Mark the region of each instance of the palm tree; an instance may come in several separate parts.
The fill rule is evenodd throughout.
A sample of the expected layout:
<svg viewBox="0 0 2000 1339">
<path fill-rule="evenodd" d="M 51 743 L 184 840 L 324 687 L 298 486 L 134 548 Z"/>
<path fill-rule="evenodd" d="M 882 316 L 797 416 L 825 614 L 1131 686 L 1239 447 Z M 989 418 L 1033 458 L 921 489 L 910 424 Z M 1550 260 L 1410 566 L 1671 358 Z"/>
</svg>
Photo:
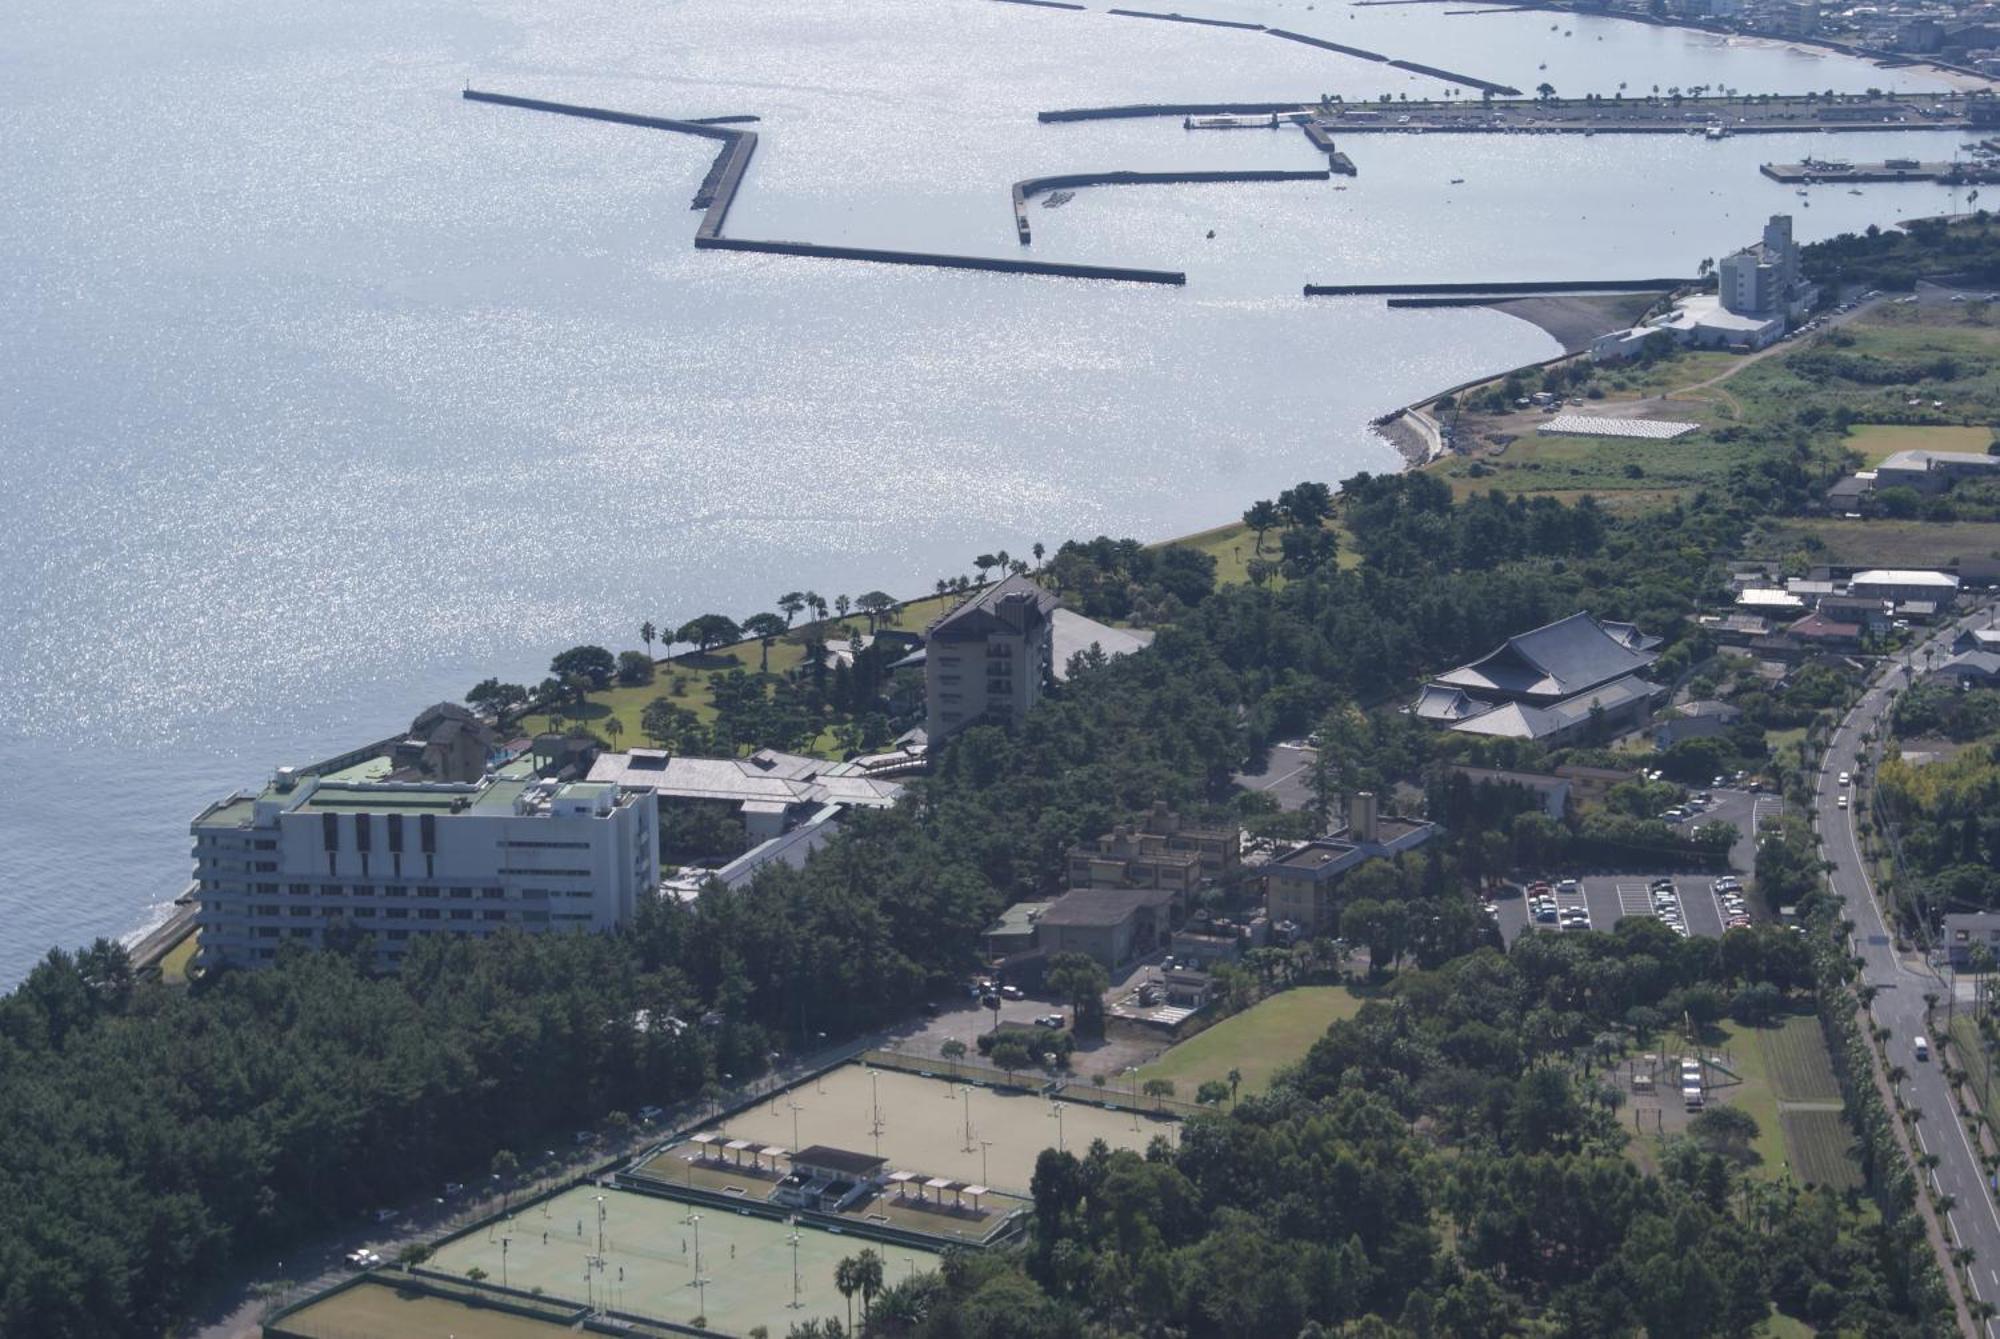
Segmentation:
<svg viewBox="0 0 2000 1339">
<path fill-rule="evenodd" d="M 844 619 L 852 607 L 851 601 L 845 594 L 836 596 L 833 606 L 839 618 Z"/>
<path fill-rule="evenodd" d="M 884 1282 L 884 1264 L 882 1256 L 872 1248 L 864 1248 L 856 1260 L 856 1282 L 863 1299 L 863 1325 L 866 1326 L 873 1297 L 882 1290 Z"/>
<path fill-rule="evenodd" d="M 1034 563 L 1038 566 L 1042 563 L 1045 552 L 1044 545 L 1038 541 L 1031 545 L 1031 552 L 1033 557 Z"/>
<path fill-rule="evenodd" d="M 806 603 L 814 612 L 816 619 L 824 621 L 828 614 L 828 602 L 816 592 L 808 590 L 805 594 Z"/>
<path fill-rule="evenodd" d="M 1228 1071 L 1226 1078 L 1230 1088 L 1232 1109 L 1236 1104 L 1239 1090 L 1242 1079 L 1241 1069 L 1233 1068 Z"/>
<path fill-rule="evenodd" d="M 604 727 L 606 733 L 610 738 L 615 749 L 619 739 L 624 730 L 623 722 L 618 716 L 612 715 L 606 721 Z"/>
<path fill-rule="evenodd" d="M 657 631 L 654 624 L 650 621 L 646 621 L 641 624 L 640 635 L 643 643 L 647 649 L 648 656 L 651 657 L 651 647 L 657 635 Z"/>
<path fill-rule="evenodd" d="M 838 1262 L 835 1272 L 836 1287 L 847 1301 L 848 1315 L 848 1327 L 851 1332 L 853 1323 L 852 1304 L 852 1297 L 859 1287 L 857 1260 L 849 1256 Z"/>
</svg>

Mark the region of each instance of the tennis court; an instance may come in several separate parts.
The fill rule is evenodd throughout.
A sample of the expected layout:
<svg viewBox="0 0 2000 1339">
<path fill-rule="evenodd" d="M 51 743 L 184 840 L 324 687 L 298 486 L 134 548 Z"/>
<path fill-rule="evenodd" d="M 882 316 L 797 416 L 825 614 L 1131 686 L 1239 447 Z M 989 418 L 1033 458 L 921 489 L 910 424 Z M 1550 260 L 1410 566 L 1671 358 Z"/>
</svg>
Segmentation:
<svg viewBox="0 0 2000 1339">
<path fill-rule="evenodd" d="M 1001 1090 L 893 1070 L 848 1065 L 810 1080 L 711 1126 L 709 1131 L 754 1145 L 789 1149 L 824 1145 L 883 1156 L 891 1168 L 1026 1195 L 1040 1151 L 1058 1145 L 1080 1155 L 1095 1138 L 1112 1147 L 1142 1151 L 1156 1135 L 1178 1139 L 1178 1122 L 1072 1101 L 1056 1101 L 1015 1090 Z M 683 1161 L 670 1149 L 645 1168 L 671 1181 L 683 1175 Z"/>
<path fill-rule="evenodd" d="M 463 1278 L 476 1267 L 489 1281 L 565 1299 L 685 1324 L 705 1314 L 708 1328 L 739 1335 L 760 1324 L 781 1335 L 796 1321 L 822 1315 L 846 1317 L 847 1304 L 833 1283 L 837 1263 L 870 1247 L 883 1257 L 885 1281 L 935 1268 L 935 1254 L 800 1226 L 795 1256 L 791 1229 L 784 1221 L 691 1205 L 664 1198 L 586 1185 L 575 1188 L 440 1246 L 427 1267 Z M 796 1257 L 799 1307 L 793 1308 Z"/>
</svg>

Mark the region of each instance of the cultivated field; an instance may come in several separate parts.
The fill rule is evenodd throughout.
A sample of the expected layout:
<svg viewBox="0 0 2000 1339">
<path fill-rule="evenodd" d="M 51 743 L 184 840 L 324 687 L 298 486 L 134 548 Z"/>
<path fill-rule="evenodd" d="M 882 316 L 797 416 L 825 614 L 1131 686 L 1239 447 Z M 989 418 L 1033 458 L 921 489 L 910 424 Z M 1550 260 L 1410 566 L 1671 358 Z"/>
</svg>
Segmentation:
<svg viewBox="0 0 2000 1339">
<path fill-rule="evenodd" d="M 782 1220 L 691 1206 L 685 1202 L 585 1185 L 526 1208 L 508 1220 L 470 1232 L 439 1247 L 428 1267 L 462 1277 L 476 1267 L 491 1281 L 578 1303 L 594 1303 L 686 1325 L 705 1314 L 709 1328 L 740 1335 L 759 1325 L 781 1334 L 798 1320 L 819 1316 L 845 1316 L 846 1304 L 833 1283 L 837 1263 L 871 1245 L 885 1259 L 885 1277 L 898 1279 L 936 1267 L 936 1255 L 902 1246 L 887 1246 L 802 1225 L 794 1255 L 791 1230 Z M 794 1257 L 802 1306 L 793 1309 Z M 412 1332 L 410 1339 L 447 1332 L 436 1328 Z M 600 1254 L 599 1201 L 604 1205 Z"/>
<path fill-rule="evenodd" d="M 2000 554 L 2000 523 L 1971 521 L 1947 522 L 1878 519 L 1866 520 L 1825 519 L 1788 523 L 1754 539 L 1751 552 L 1758 555 L 1780 555 L 1805 548 L 1811 542 L 1814 561 L 1838 565 L 1865 565 L 1908 568 L 1943 567 L 1964 557 L 1983 557 Z"/>
<path fill-rule="evenodd" d="M 1343 986 L 1298 987 L 1269 997 L 1248 1010 L 1224 1020 L 1172 1048 L 1139 1071 L 1139 1082 L 1161 1077 L 1175 1083 L 1177 1099 L 1191 1102 L 1203 1080 L 1226 1080 L 1231 1068 L 1241 1071 L 1240 1096 L 1264 1092 L 1278 1068 L 1299 1061 L 1335 1020 L 1353 1017 L 1362 1003 Z"/>
<path fill-rule="evenodd" d="M 285 1318 L 271 1334 L 302 1339 L 429 1339 L 433 1336 L 454 1336 L 458 1339 L 555 1339 L 569 1330 L 554 1316 L 547 1322 L 410 1291 L 400 1291 L 391 1283 L 370 1280 L 313 1303 Z"/>
<path fill-rule="evenodd" d="M 1026 1194 L 1041 1150 L 1060 1145 L 1080 1154 L 1096 1138 L 1112 1147 L 1143 1150 L 1156 1135 L 1177 1139 L 1178 1123 L 1130 1112 L 1109 1111 L 1082 1101 L 1051 1102 L 1041 1096 L 850 1064 L 796 1086 L 708 1128 L 729 1137 L 787 1149 L 823 1145 L 886 1157 L 891 1171 L 904 1170 Z M 676 1178 L 680 1163 L 669 1150 L 655 1174 Z"/>
<path fill-rule="evenodd" d="M 1859 1187 L 1863 1180 L 1853 1150 L 1854 1138 L 1839 1108 L 1788 1108 L 1780 1114 L 1785 1141 L 1792 1158 L 1795 1175 L 1803 1182 L 1842 1190 Z"/>
<path fill-rule="evenodd" d="M 1818 1020 L 1810 1015 L 1787 1018 L 1780 1027 L 1760 1032 L 1777 1096 L 1783 1102 L 1839 1102 L 1840 1092 Z"/>
</svg>

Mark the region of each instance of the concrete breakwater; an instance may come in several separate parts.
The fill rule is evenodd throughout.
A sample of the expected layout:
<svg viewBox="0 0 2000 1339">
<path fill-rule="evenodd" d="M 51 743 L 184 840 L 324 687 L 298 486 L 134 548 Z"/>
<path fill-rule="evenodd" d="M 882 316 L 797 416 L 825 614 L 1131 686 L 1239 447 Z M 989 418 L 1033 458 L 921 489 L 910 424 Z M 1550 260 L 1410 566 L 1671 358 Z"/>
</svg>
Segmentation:
<svg viewBox="0 0 2000 1339">
<path fill-rule="evenodd" d="M 1264 31 L 1266 26 L 1253 22 L 1208 18 L 1171 13 L 1119 8 L 1111 8 L 1107 12 L 1113 15 L 1151 19 L 1207 26 L 1256 31 Z"/>
<path fill-rule="evenodd" d="M 706 211 L 697 235 L 718 235 L 755 149 L 757 134 L 711 121 L 680 120 L 475 90 L 468 87 L 461 94 L 465 100 L 667 131 L 722 141 L 723 146 L 697 191 L 690 207 Z"/>
<path fill-rule="evenodd" d="M 1355 176 L 1359 173 L 1350 157 L 1336 148 L 1333 137 L 1317 122 L 1309 117 L 1300 122 L 1302 130 L 1314 147 L 1327 155 L 1331 170 L 1342 175 Z"/>
<path fill-rule="evenodd" d="M 1313 104 L 1310 99 L 1288 102 L 1165 104 L 1132 104 L 1097 107 L 1045 110 L 1037 114 L 1038 122 L 1049 123 L 1110 119 L 1132 119 L 1167 116 L 1268 115 L 1273 114 L 1302 113 Z"/>
<path fill-rule="evenodd" d="M 1485 298 L 1547 294 L 1613 293 L 1663 291 L 1694 285 L 1699 281 L 1688 278 L 1647 278 L 1637 279 L 1546 281 L 1327 285 L 1304 285 L 1304 296 L 1364 296 L 1475 295 Z"/>
<path fill-rule="evenodd" d="M 1391 59 L 1384 54 L 1315 37 L 1293 31 L 1266 27 L 1265 32 L 1274 37 L 1374 62 L 1386 63 Z"/>
<path fill-rule="evenodd" d="M 1314 180 L 1330 180 L 1330 170 L 1209 170 L 1171 172 L 1115 171 L 1044 176 L 1016 181 L 1012 187 L 1012 199 L 1019 240 L 1024 246 L 1032 242 L 1027 210 L 1028 201 L 1035 195 L 1060 189 L 1106 185 L 1264 182 Z"/>
<path fill-rule="evenodd" d="M 1949 184 L 1990 184 L 2000 180 L 2000 170 L 1975 163 L 1940 161 L 1926 162 L 1910 159 L 1896 159 L 1883 162 L 1859 163 L 1816 161 L 1789 164 L 1767 163 L 1760 166 L 1760 173 L 1773 180 L 1792 185 L 1847 183 L 1881 183 L 1934 181 Z"/>
<path fill-rule="evenodd" d="M 1386 62 L 1391 66 L 1501 96 L 1519 96 L 1519 88 L 1486 80 L 1473 76 L 1458 74 L 1441 68 L 1399 59 L 1394 59 Z"/>
<path fill-rule="evenodd" d="M 698 236 L 695 242 L 697 249 L 713 249 L 954 269 L 978 270 L 1074 278 L 1109 280 L 1179 286 L 1186 283 L 1185 272 L 1106 266 L 1027 261 L 1023 260 L 793 242 Z"/>
<path fill-rule="evenodd" d="M 999 0 L 999 2 L 1016 4 L 1044 8 L 1074 11 L 1087 11 L 1087 6 L 1077 3 L 1069 3 L 1064 0 Z"/>
<path fill-rule="evenodd" d="M 1173 285 L 1185 284 L 1185 272 L 1111 266 L 1068 264 L 811 243 L 727 238 L 721 230 L 755 148 L 756 133 L 713 123 L 672 119 L 466 89 L 461 94 L 466 100 L 694 135 L 725 142 L 695 197 L 694 207 L 706 210 L 693 242 L 697 249 L 713 249 L 954 269 L 976 270 Z"/>
</svg>

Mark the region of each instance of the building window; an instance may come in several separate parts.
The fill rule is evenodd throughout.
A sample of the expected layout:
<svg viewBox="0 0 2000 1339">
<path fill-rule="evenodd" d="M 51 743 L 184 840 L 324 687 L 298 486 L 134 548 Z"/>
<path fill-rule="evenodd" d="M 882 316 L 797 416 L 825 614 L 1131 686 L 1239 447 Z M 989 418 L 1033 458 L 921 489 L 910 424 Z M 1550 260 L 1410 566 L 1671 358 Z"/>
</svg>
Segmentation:
<svg viewBox="0 0 2000 1339">
<path fill-rule="evenodd" d="M 490 909 L 483 912 L 483 919 L 490 921 L 497 921 L 504 920 L 507 914 L 505 910 L 501 909 Z"/>
<path fill-rule="evenodd" d="M 454 920 L 469 920 L 473 917 L 470 909 L 453 908 L 450 912 L 450 918 Z"/>
<path fill-rule="evenodd" d="M 435 920 L 440 919 L 440 911 L 436 908 L 421 908 L 418 912 L 418 918 L 425 920 Z"/>
<path fill-rule="evenodd" d="M 390 907 L 385 910 L 386 917 L 390 919 L 409 919 L 409 909 L 402 907 Z"/>
</svg>

